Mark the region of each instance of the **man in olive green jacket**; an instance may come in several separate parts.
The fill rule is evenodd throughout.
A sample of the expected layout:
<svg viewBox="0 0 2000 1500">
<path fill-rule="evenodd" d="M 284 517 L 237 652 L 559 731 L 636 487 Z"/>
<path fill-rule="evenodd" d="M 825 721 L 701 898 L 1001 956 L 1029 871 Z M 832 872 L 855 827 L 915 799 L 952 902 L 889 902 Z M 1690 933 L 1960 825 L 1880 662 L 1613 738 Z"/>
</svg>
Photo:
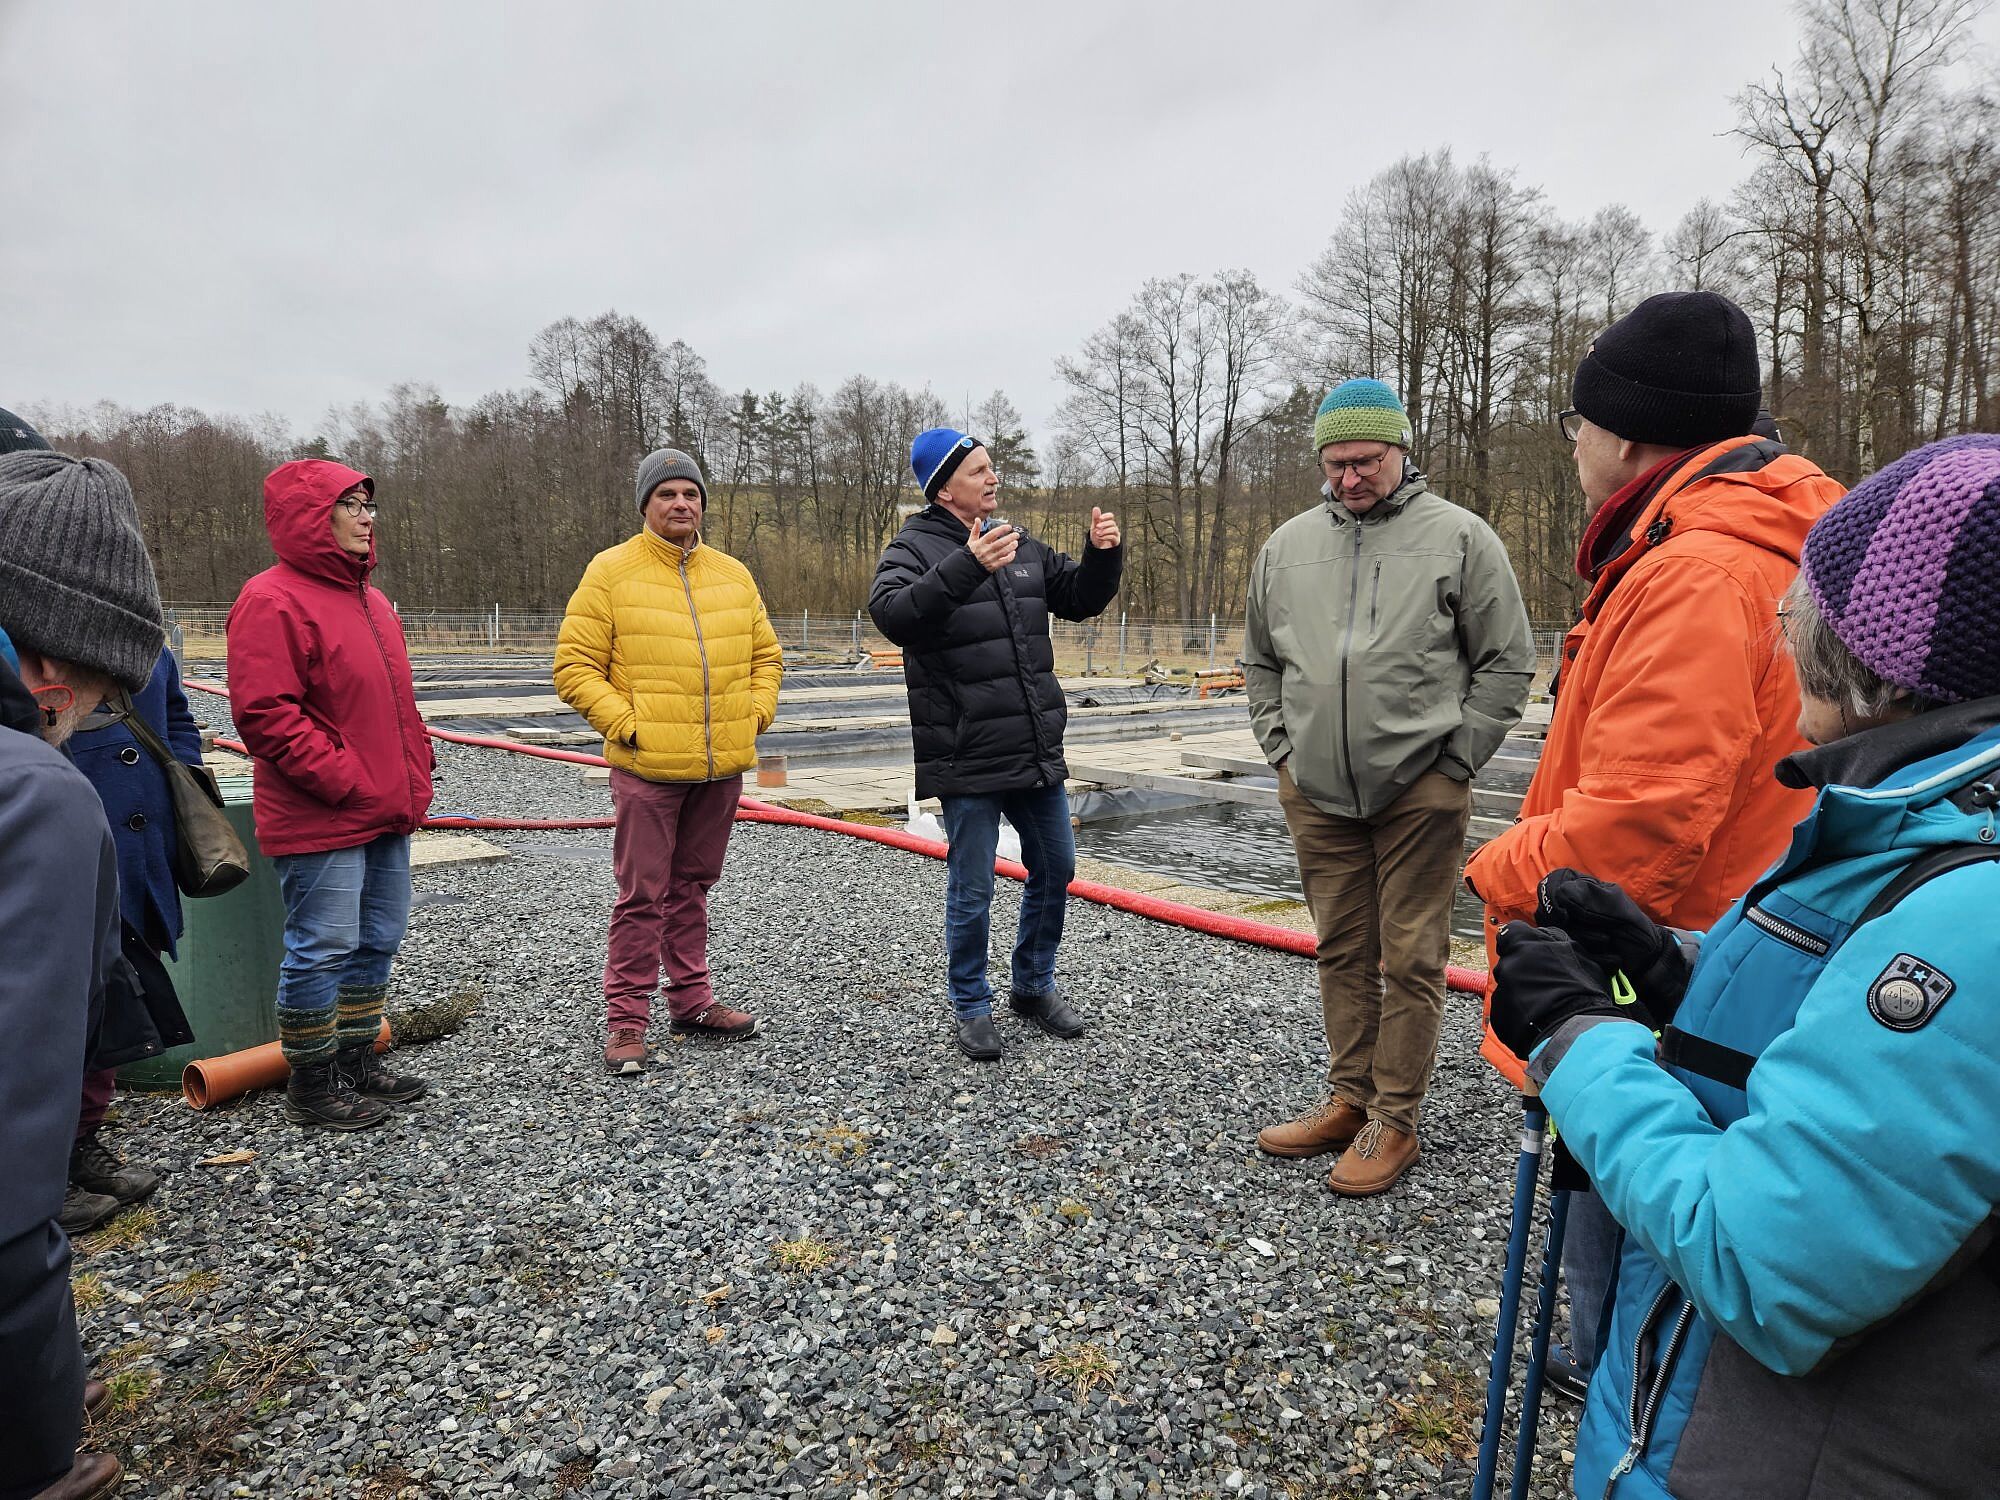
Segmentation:
<svg viewBox="0 0 2000 1500">
<path fill-rule="evenodd" d="M 1327 1097 L 1315 1111 L 1261 1132 L 1257 1144 L 1269 1154 L 1303 1158 L 1340 1150 L 1327 1185 L 1347 1197 L 1384 1192 L 1418 1159 L 1417 1120 L 1441 1029 L 1452 898 L 1462 866 L 1472 778 L 1521 717 L 1534 664 L 1531 630 L 1511 566 L 1497 535 L 1478 517 L 1432 493 L 1406 457 L 1412 434 L 1398 398 L 1379 381 L 1356 379 L 1333 389 L 1314 422 L 1327 502 L 1279 526 L 1261 551 L 1250 577 L 1243 658 L 1253 727 L 1273 767 L 1316 931 L 1319 980 L 1330 1059 Z"/>
</svg>

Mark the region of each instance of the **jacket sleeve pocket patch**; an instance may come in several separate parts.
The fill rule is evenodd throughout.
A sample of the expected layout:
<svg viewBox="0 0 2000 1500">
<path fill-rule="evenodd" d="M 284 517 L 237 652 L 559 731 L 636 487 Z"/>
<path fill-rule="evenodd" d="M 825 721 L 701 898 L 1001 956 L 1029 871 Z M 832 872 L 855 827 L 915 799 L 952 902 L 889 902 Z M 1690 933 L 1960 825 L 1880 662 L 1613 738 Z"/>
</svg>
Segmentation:
<svg viewBox="0 0 2000 1500">
<path fill-rule="evenodd" d="M 1871 984 L 1868 991 L 1868 1010 L 1881 1024 L 1897 1031 L 1915 1031 L 1925 1025 L 1955 990 L 1955 982 L 1927 962 L 1907 953 L 1896 955 Z"/>
</svg>

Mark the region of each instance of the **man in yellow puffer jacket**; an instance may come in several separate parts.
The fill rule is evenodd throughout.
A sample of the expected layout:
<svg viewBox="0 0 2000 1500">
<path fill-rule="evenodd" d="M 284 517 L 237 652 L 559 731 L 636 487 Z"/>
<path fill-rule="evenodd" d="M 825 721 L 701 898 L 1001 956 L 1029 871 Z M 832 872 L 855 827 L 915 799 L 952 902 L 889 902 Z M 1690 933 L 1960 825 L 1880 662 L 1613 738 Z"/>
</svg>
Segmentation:
<svg viewBox="0 0 2000 1500">
<path fill-rule="evenodd" d="M 636 500 L 645 525 L 636 537 L 594 556 L 569 603 L 559 636 L 553 676 L 558 694 L 604 736 L 615 812 L 614 865 L 619 895 L 611 916 L 604 982 L 609 1034 L 604 1063 L 613 1074 L 636 1075 L 644 1068 L 651 998 L 665 969 L 672 1032 L 735 1041 L 755 1034 L 754 1017 L 714 1000 L 707 963 L 707 895 L 720 875 L 745 772 L 756 759 L 755 739 L 775 718 L 783 656 L 753 578 L 742 563 L 699 540 L 706 485 L 694 459 L 675 449 L 649 453 L 638 468 Z"/>
</svg>

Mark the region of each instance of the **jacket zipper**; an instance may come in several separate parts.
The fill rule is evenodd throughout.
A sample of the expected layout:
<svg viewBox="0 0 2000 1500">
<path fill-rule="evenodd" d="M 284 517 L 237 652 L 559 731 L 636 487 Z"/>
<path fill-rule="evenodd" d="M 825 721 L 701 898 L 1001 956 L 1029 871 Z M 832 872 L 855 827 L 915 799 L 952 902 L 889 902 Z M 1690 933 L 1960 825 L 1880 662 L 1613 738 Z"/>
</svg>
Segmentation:
<svg viewBox="0 0 2000 1500">
<path fill-rule="evenodd" d="M 1825 958 L 1831 951 L 1832 945 L 1827 941 L 1756 906 L 1746 908 L 1745 917 L 1750 923 L 1769 935 L 1795 948 L 1814 956 Z"/>
<path fill-rule="evenodd" d="M 411 808 L 415 808 L 417 800 L 416 788 L 410 773 L 411 761 L 408 739 L 392 669 L 379 628 L 373 617 L 368 598 L 368 584 L 364 578 L 359 589 L 359 602 L 377 648 L 389 690 L 392 714 L 396 723 L 405 776 L 406 790 L 409 794 Z"/>
<path fill-rule="evenodd" d="M 705 649 L 705 643 L 689 580 L 686 555 L 684 551 L 679 564 L 679 572 L 688 604 L 703 673 L 704 737 L 709 781 L 715 780 L 715 761 L 713 751 L 711 685 L 709 664 Z"/>
<path fill-rule="evenodd" d="M 1639 1379 L 1640 1363 L 1647 1337 L 1670 1296 L 1678 1291 L 1670 1284 L 1662 1289 L 1649 1309 L 1634 1346 L 1633 1360 L 1634 1380 L 1629 1412 L 1633 1435 L 1630 1444 L 1609 1477 L 1602 1497 L 1609 1500 L 1619 1481 L 1634 1469 L 1647 1444 L 1663 1397 L 1695 1312 L 1692 1302 L 1684 1301 L 1663 1347 L 1651 1381 L 1642 1390 Z"/>
<path fill-rule="evenodd" d="M 1379 558 L 1372 572 L 1369 617 L 1370 640 L 1374 638 L 1377 625 L 1377 610 L 1379 595 L 1379 586 L 1383 563 Z"/>
<path fill-rule="evenodd" d="M 1363 540 L 1360 519 L 1349 522 L 1354 528 L 1354 541 L 1350 593 L 1345 634 L 1341 653 L 1339 676 L 1342 711 L 1341 738 L 1342 762 L 1357 817 L 1363 814 L 1357 778 L 1354 771 L 1351 742 L 1351 706 L 1349 696 L 1350 664 L 1354 627 L 1359 606 L 1359 570 Z"/>
</svg>

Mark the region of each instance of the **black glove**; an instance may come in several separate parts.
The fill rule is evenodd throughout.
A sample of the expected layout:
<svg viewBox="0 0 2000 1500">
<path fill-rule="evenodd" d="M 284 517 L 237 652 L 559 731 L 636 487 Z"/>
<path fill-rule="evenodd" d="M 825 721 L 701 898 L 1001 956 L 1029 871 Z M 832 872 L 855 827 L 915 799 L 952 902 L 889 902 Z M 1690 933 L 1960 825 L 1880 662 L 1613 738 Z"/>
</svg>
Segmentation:
<svg viewBox="0 0 2000 1500">
<path fill-rule="evenodd" d="M 1539 928 L 1517 920 L 1500 930 L 1489 1021 L 1497 1038 L 1522 1060 L 1566 1022 L 1580 1015 L 1600 1015 L 1650 1024 L 1650 1019 L 1640 1005 L 1618 1005 L 1610 994 L 1610 978 L 1563 930 Z"/>
<path fill-rule="evenodd" d="M 1623 972 L 1651 1013 L 1662 1023 L 1672 1018 L 1684 994 L 1692 967 L 1676 931 L 1653 922 L 1621 888 L 1566 867 L 1547 874 L 1539 884 L 1536 926 L 1564 930 L 1592 961 L 1609 973 Z"/>
</svg>

